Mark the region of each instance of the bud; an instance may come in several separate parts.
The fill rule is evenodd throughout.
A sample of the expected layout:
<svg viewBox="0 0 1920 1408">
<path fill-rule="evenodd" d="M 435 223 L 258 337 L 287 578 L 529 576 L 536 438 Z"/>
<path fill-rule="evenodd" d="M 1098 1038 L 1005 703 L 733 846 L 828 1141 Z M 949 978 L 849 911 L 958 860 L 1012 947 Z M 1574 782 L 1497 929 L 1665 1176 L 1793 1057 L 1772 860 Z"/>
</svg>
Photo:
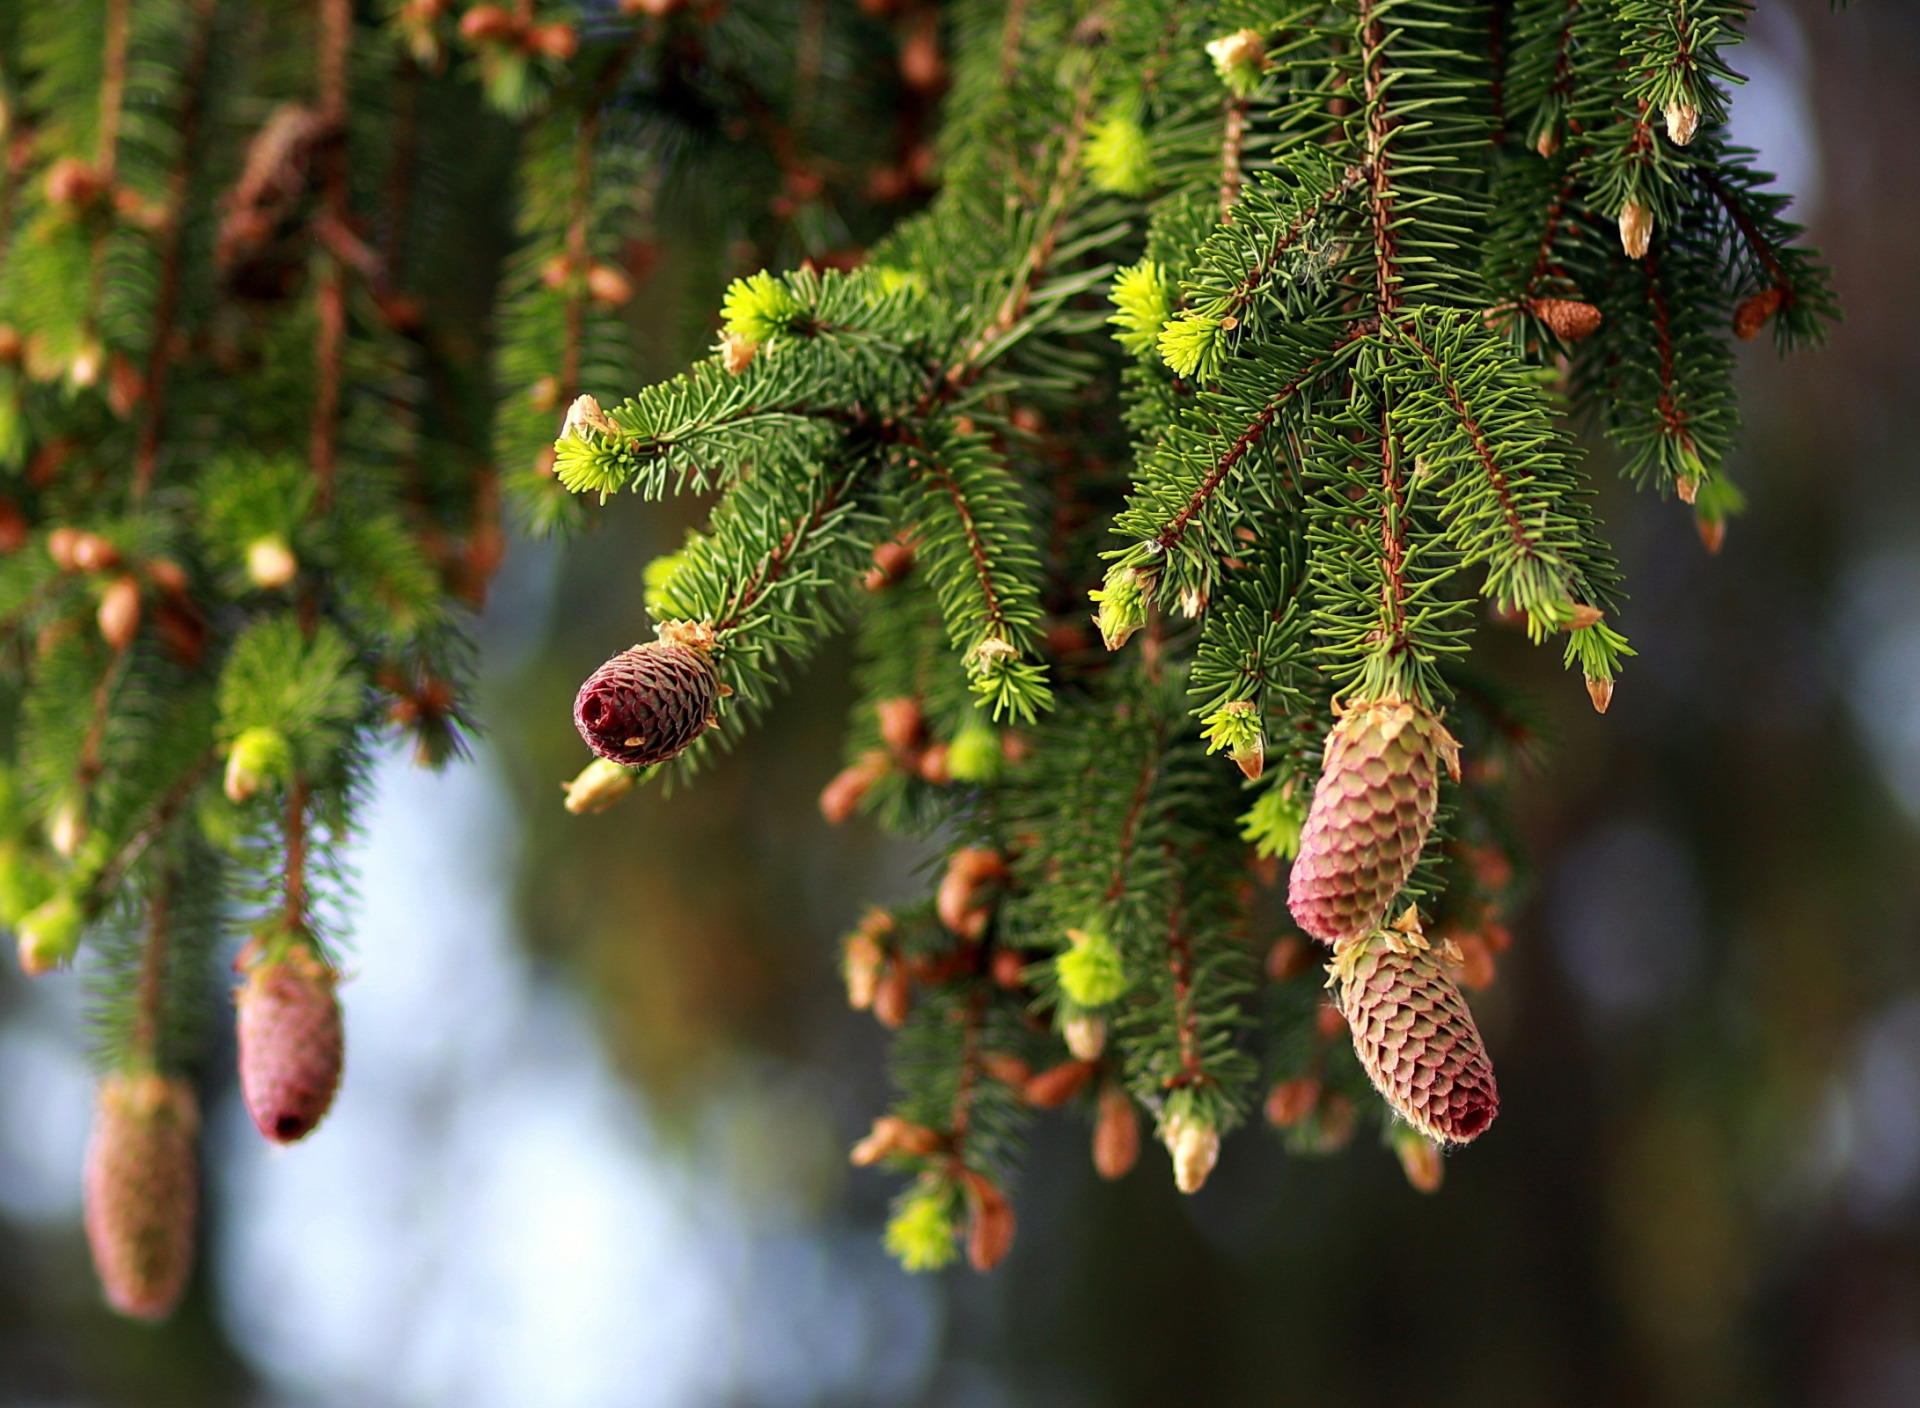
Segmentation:
<svg viewBox="0 0 1920 1408">
<path fill-rule="evenodd" d="M 952 780 L 950 761 L 950 746 L 942 741 L 931 745 L 920 755 L 916 770 L 923 781 L 934 786 L 947 786 Z"/>
<path fill-rule="evenodd" d="M 85 917 L 80 906 L 72 895 L 61 893 L 43 902 L 20 918 L 16 927 L 17 947 L 21 969 L 27 976 L 38 977 L 70 962 L 77 951 Z"/>
<path fill-rule="evenodd" d="M 1270 1091 L 1264 1106 L 1265 1119 L 1276 1128 L 1287 1129 L 1297 1125 L 1311 1114 L 1319 1100 L 1321 1088 L 1317 1080 L 1310 1077 L 1301 1077 L 1277 1083 Z"/>
<path fill-rule="evenodd" d="M 589 268 L 586 281 L 589 294 L 596 302 L 613 307 L 619 307 L 630 301 L 633 295 L 633 286 L 631 281 L 622 271 L 609 264 L 595 264 Z"/>
<path fill-rule="evenodd" d="M 917 751 L 924 739 L 924 717 L 920 705 L 911 698 L 901 697 L 879 701 L 875 707 L 880 735 L 887 746 L 902 754 Z"/>
<path fill-rule="evenodd" d="M 1095 621 L 1108 651 L 1118 650 L 1146 622 L 1146 599 L 1140 575 L 1134 568 L 1116 565 L 1107 571 L 1102 588 L 1094 589 L 1089 595 L 1099 608 Z"/>
<path fill-rule="evenodd" d="M 1614 694 L 1615 682 L 1609 678 L 1586 677 L 1585 683 L 1593 706 L 1597 712 L 1603 714 L 1607 712 Z"/>
<path fill-rule="evenodd" d="M 1066 934 L 1071 947 L 1056 958 L 1055 965 L 1060 984 L 1070 1001 L 1082 1008 L 1098 1008 L 1115 1001 L 1127 991 L 1129 983 L 1119 950 L 1102 922 L 1093 918 L 1081 928 L 1067 929 Z"/>
<path fill-rule="evenodd" d="M 78 530 L 68 526 L 55 527 L 47 536 L 47 551 L 58 569 L 64 572 L 71 573 L 79 570 L 76 554 L 77 545 L 82 535 Z"/>
<path fill-rule="evenodd" d="M 1699 125 L 1700 115 L 1697 107 L 1683 101 L 1676 100 L 1665 104 L 1664 115 L 1668 136 L 1675 145 L 1683 147 L 1690 143 Z"/>
<path fill-rule="evenodd" d="M 1717 554 L 1724 545 L 1727 527 L 1725 516 L 1711 516 L 1696 512 L 1695 522 L 1697 533 L 1707 551 L 1712 554 Z"/>
<path fill-rule="evenodd" d="M 102 1079 L 97 1093 L 94 1125 L 87 1152 L 83 1183 L 84 1221 L 91 1254 L 110 1307 L 124 1315 L 152 1322 L 165 1318 L 179 1300 L 192 1270 L 197 1209 L 196 1139 L 199 1121 L 195 1095 L 184 1082 L 152 1073 L 115 1072 Z"/>
<path fill-rule="evenodd" d="M 573 57 L 577 49 L 578 43 L 576 31 L 570 24 L 555 22 L 535 28 L 528 37 L 528 44 L 535 51 L 557 62 L 565 62 Z M 623 301 L 607 299 L 608 302 Z"/>
<path fill-rule="evenodd" d="M 132 645 L 138 634 L 141 615 L 141 587 L 134 577 L 127 575 L 115 579 L 104 591 L 96 613 L 98 629 L 109 647 L 116 651 L 123 651 Z"/>
<path fill-rule="evenodd" d="M 1242 29 L 1208 42 L 1204 49 L 1212 62 L 1219 77 L 1236 97 L 1245 98 L 1253 91 L 1269 64 L 1263 36 L 1254 29 Z"/>
<path fill-rule="evenodd" d="M 969 1215 L 967 1242 L 968 1260 L 975 1270 L 982 1273 L 989 1271 L 1005 1257 L 1013 1242 L 1016 1228 L 1015 1215 L 1010 1202 L 997 1185 L 968 1169 L 962 1175 Z"/>
<path fill-rule="evenodd" d="M 1531 301 L 1529 306 L 1534 315 L 1541 320 L 1556 337 L 1568 342 L 1580 341 L 1596 332 L 1602 324 L 1603 316 L 1598 306 L 1582 301 L 1557 298 L 1539 298 Z"/>
<path fill-rule="evenodd" d="M 1029 1065 L 1017 1056 L 1002 1051 L 988 1050 L 979 1055 L 979 1065 L 990 1077 L 1018 1091 L 1023 1089 L 1033 1074 Z"/>
<path fill-rule="evenodd" d="M 131 360 L 122 353 L 116 351 L 110 356 L 108 370 L 108 405 L 117 418 L 126 419 L 137 408 L 145 393 L 145 379 Z"/>
<path fill-rule="evenodd" d="M 631 792 L 636 784 L 638 776 L 636 771 L 602 758 L 597 758 L 581 771 L 570 783 L 564 784 L 566 810 L 575 815 L 599 813 L 608 809 Z"/>
<path fill-rule="evenodd" d="M 106 192 L 107 181 L 83 159 L 69 156 L 55 161 L 48 169 L 45 179 L 45 194 L 49 204 L 76 209 L 91 204 Z"/>
<path fill-rule="evenodd" d="M 620 432 L 616 424 L 606 416 L 593 396 L 584 394 L 577 397 L 570 406 L 564 419 L 559 439 L 586 438 L 590 435 L 605 435 L 618 439 Z"/>
<path fill-rule="evenodd" d="M 1163 1141 L 1172 1158 L 1176 1186 L 1181 1193 L 1195 1193 L 1204 1183 L 1217 1162 L 1220 1146 L 1219 1134 L 1214 1126 L 1189 1110 L 1177 1109 L 1166 1115 L 1161 1132 Z"/>
<path fill-rule="evenodd" d="M 1497 977 L 1497 968 L 1491 948 L 1480 934 L 1468 933 L 1454 936 L 1451 943 L 1458 960 L 1457 982 L 1469 991 L 1481 991 L 1493 985 Z"/>
<path fill-rule="evenodd" d="M 268 782 L 288 778 L 292 770 L 292 755 L 289 743 L 279 731 L 268 727 L 258 726 L 243 731 L 234 741 L 229 751 L 223 789 L 228 799 L 237 804 L 251 800 Z"/>
<path fill-rule="evenodd" d="M 1315 1032 L 1318 1038 L 1324 1041 L 1331 1040 L 1343 1034 L 1347 1029 L 1346 1019 L 1341 1010 L 1331 999 L 1323 999 L 1315 1010 Z"/>
<path fill-rule="evenodd" d="M 868 1135 L 859 1141 L 850 1152 L 850 1161 L 854 1166 L 867 1167 L 893 1156 L 924 1157 L 935 1153 L 943 1142 L 940 1135 L 935 1131 L 893 1115 L 885 1115 L 876 1119 Z"/>
<path fill-rule="evenodd" d="M 599 756 L 633 768 L 667 761 L 685 751 L 714 721 L 720 685 L 711 658 L 712 630 L 669 621 L 658 628 L 661 640 L 636 646 L 611 658 L 583 683 L 575 699 L 574 718 L 579 735 Z"/>
<path fill-rule="evenodd" d="M 896 1030 L 904 1025 L 911 1008 L 912 996 L 910 979 L 904 965 L 895 960 L 886 965 L 877 983 L 872 1004 L 873 1016 L 885 1027 Z"/>
<path fill-rule="evenodd" d="M 976 711 L 968 716 L 949 746 L 947 754 L 947 770 L 953 780 L 972 783 L 989 782 L 998 776 L 1003 759 L 1002 743 L 999 734 Z"/>
<path fill-rule="evenodd" d="M 991 904 L 981 900 L 978 895 L 985 886 L 1006 879 L 1008 872 L 1004 860 L 995 852 L 978 848 L 963 848 L 952 856 L 936 895 L 936 910 L 942 924 L 965 939 L 976 940 L 984 933 L 992 914 Z"/>
<path fill-rule="evenodd" d="M 953 1260 L 956 1229 L 954 1225 L 952 1187 L 947 1181 L 928 1172 L 896 1200 L 882 1243 L 908 1272 L 938 1270 Z"/>
<path fill-rule="evenodd" d="M 1623 248 L 1628 257 L 1636 260 L 1644 258 L 1649 251 L 1654 225 L 1652 210 L 1630 199 L 1622 208 L 1618 216 L 1618 227 Z"/>
<path fill-rule="evenodd" d="M 1094 1164 L 1099 1176 L 1109 1181 L 1117 1180 L 1131 1171 L 1137 1161 L 1139 1150 L 1139 1120 L 1133 1101 L 1123 1088 L 1110 1081 L 1101 1089 L 1092 1147 Z"/>
<path fill-rule="evenodd" d="M 867 1010 L 874 1006 L 887 956 L 881 942 L 894 928 L 893 921 L 886 911 L 870 909 L 857 930 L 848 935 L 843 943 L 842 968 L 849 1006 L 855 1010 Z"/>
<path fill-rule="evenodd" d="M 1318 1135 L 1312 1146 L 1318 1153 L 1331 1153 L 1343 1147 L 1350 1141 L 1358 1123 L 1358 1112 L 1353 1102 L 1344 1094 L 1333 1092 L 1325 1096 L 1318 1109 Z"/>
<path fill-rule="evenodd" d="M 1022 1093 L 1027 1103 L 1039 1109 L 1053 1109 L 1067 1104 L 1086 1086 L 1098 1069 L 1092 1060 L 1070 1060 L 1031 1076 L 1025 1085 Z"/>
<path fill-rule="evenodd" d="M 865 752 L 857 762 L 844 769 L 830 780 L 819 796 L 819 805 L 823 818 L 831 825 L 839 825 L 849 819 L 869 790 L 892 769 L 892 760 L 886 752 L 877 749 Z"/>
<path fill-rule="evenodd" d="M 911 571 L 914 559 L 913 549 L 905 543 L 896 540 L 878 544 L 872 551 L 873 568 L 866 574 L 863 584 L 868 591 L 881 591 L 897 583 Z"/>
<path fill-rule="evenodd" d="M 718 349 L 723 367 L 730 375 L 740 376 L 749 368 L 759 347 L 758 343 L 737 333 L 723 332 Z"/>
<path fill-rule="evenodd" d="M 339 1085 L 343 1058 L 343 1036 L 336 973 L 304 942 L 289 943 L 280 956 L 258 959 L 250 965 L 244 985 L 235 992 L 240 1084 L 246 1106 L 260 1132 L 275 1143 L 294 1143 L 312 1131 L 327 1113 Z"/>
<path fill-rule="evenodd" d="M 1225 747 L 1246 778 L 1256 781 L 1264 772 L 1264 738 L 1258 707 L 1251 700 L 1232 700 L 1208 717 L 1203 735 L 1209 743 L 1209 754 Z"/>
<path fill-rule="evenodd" d="M 468 10 L 461 18 L 459 29 L 462 38 L 471 43 L 504 43 L 517 41 L 520 33 L 520 23 L 511 12 L 501 5 L 483 4 Z"/>
<path fill-rule="evenodd" d="M 1003 947 L 996 947 L 990 960 L 989 967 L 990 976 L 997 986 L 1009 990 L 1016 990 L 1024 986 L 1026 961 L 1018 951 Z"/>
<path fill-rule="evenodd" d="M 1771 318 L 1779 311 L 1785 300 L 1785 291 L 1777 286 L 1753 294 L 1742 300 L 1736 309 L 1733 321 L 1733 331 L 1739 340 L 1751 340 L 1757 336 Z"/>
<path fill-rule="evenodd" d="M 1440 1146 L 1404 1124 L 1396 1124 L 1391 1133 L 1392 1145 L 1410 1186 L 1421 1193 L 1431 1194 L 1439 1191 L 1444 1177 L 1444 1165 Z"/>
<path fill-rule="evenodd" d="M 298 561 L 285 538 L 276 533 L 256 539 L 247 549 L 246 568 L 248 579 L 256 587 L 263 590 L 276 590 L 286 586 L 293 580 L 299 569 Z"/>
<path fill-rule="evenodd" d="M 110 541 L 100 535 L 81 531 L 71 541 L 71 556 L 75 569 L 87 572 L 104 572 L 119 566 L 121 559 L 119 551 Z"/>
<path fill-rule="evenodd" d="M 86 339 L 76 348 L 68 362 L 66 370 L 67 381 L 74 389 L 88 389 L 96 384 L 106 363 L 106 351 L 98 339 Z"/>
<path fill-rule="evenodd" d="M 1266 972 L 1271 980 L 1277 982 L 1289 981 L 1306 972 L 1312 965 L 1314 956 L 1310 944 L 1298 935 L 1288 935 L 1277 940 L 1269 951 L 1266 962 Z"/>
<path fill-rule="evenodd" d="M 48 822 L 48 840 L 54 851 L 64 859 L 71 860 L 77 855 L 88 834 L 84 799 L 70 794 L 59 803 Z"/>
<path fill-rule="evenodd" d="M 1097 1061 L 1105 1049 L 1107 1034 L 1106 1023 L 1101 1018 L 1077 1011 L 1062 1022 L 1062 1033 L 1069 1051 L 1079 1060 L 1088 1062 Z"/>
</svg>

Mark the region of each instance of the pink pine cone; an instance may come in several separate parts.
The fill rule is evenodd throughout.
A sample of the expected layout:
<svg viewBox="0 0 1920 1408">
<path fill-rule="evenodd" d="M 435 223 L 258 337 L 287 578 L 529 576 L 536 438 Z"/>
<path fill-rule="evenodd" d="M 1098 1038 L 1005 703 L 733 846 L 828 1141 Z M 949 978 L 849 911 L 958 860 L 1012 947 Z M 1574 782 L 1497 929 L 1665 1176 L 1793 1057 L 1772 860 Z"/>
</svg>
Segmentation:
<svg viewBox="0 0 1920 1408">
<path fill-rule="evenodd" d="M 1345 945 L 1334 961 L 1340 980 L 1340 1008 L 1349 1025 L 1356 1053 L 1376 1088 L 1408 1125 L 1439 1143 L 1466 1143 L 1481 1134 L 1496 1118 L 1499 1101 L 1491 1064 L 1471 1012 L 1438 953 L 1428 947 L 1411 915 L 1403 925 Z"/>
<path fill-rule="evenodd" d="M 240 1085 L 247 1108 L 261 1134 L 278 1143 L 293 1143 L 311 1132 L 327 1113 L 339 1084 L 343 1060 L 343 1033 L 334 972 L 304 944 L 293 944 L 282 956 L 258 960 L 248 971 L 246 982 L 236 993 Z"/>
<path fill-rule="evenodd" d="M 582 738 L 597 755 L 627 766 L 642 766 L 666 761 L 683 751 L 710 725 L 720 691 L 715 671 L 706 650 L 671 636 L 656 642 L 637 645 L 605 662 L 580 688 L 574 706 L 574 720 Z"/>
<path fill-rule="evenodd" d="M 84 1220 L 88 1244 L 109 1305 L 121 1314 L 151 1322 L 166 1318 L 177 1303 L 189 1279 L 194 1259 L 198 1188 L 196 1149 L 198 1110 L 194 1093 L 184 1082 L 152 1073 L 117 1072 L 104 1077 L 97 1092 L 95 1121 L 86 1156 L 83 1184 Z"/>
<path fill-rule="evenodd" d="M 1289 906 L 1296 921 L 1312 936 L 1333 945 L 1377 928 L 1417 861 L 1431 826 L 1437 802 L 1439 765 L 1458 775 L 1458 746 L 1434 714 L 1414 704 L 1391 698 L 1350 707 L 1329 733 L 1319 780 L 1289 879 Z"/>
</svg>

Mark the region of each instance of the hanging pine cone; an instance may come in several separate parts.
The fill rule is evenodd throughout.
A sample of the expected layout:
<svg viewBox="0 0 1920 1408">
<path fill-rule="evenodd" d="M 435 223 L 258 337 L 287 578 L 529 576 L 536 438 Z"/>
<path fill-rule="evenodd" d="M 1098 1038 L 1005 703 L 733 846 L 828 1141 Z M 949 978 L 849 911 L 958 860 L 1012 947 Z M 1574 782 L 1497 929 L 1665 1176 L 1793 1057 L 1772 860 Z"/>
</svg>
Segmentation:
<svg viewBox="0 0 1920 1408">
<path fill-rule="evenodd" d="M 304 944 L 295 943 L 281 956 L 259 960 L 249 968 L 245 984 L 236 993 L 240 1083 L 245 1103 L 258 1129 L 267 1139 L 283 1144 L 293 1143 L 311 1132 L 326 1114 L 339 1084 L 343 1058 L 343 1038 L 335 972 Z"/>
<path fill-rule="evenodd" d="M 1470 1010 L 1438 953 L 1426 943 L 1411 907 L 1397 926 L 1345 944 L 1335 960 L 1341 1009 L 1350 1027 L 1356 1053 L 1380 1094 L 1413 1129 L 1440 1144 L 1469 1142 L 1485 1130 L 1498 1113 L 1498 1096 L 1490 1061 Z"/>
<path fill-rule="evenodd" d="M 110 1306 L 123 1315 L 156 1322 L 170 1313 L 186 1286 L 193 1264 L 197 1202 L 196 1139 L 199 1115 L 193 1091 L 183 1082 L 151 1072 L 107 1075 L 98 1089 L 95 1124 L 88 1149 L 83 1184 L 85 1228 L 92 1256 Z"/>
<path fill-rule="evenodd" d="M 1458 778 L 1458 745 L 1436 716 L 1416 704 L 1392 699 L 1352 706 L 1331 729 L 1325 746 L 1323 768 L 1289 878 L 1289 907 L 1304 930 L 1329 944 L 1365 933 L 1378 925 L 1418 859 L 1436 808 L 1439 762 Z"/>
<path fill-rule="evenodd" d="M 711 659 L 712 633 L 708 628 L 669 622 L 660 628 L 661 640 L 636 646 L 608 660 L 581 686 L 574 704 L 574 720 L 581 737 L 597 755 L 627 766 L 644 766 L 666 761 L 684 751 L 714 720 L 714 710 L 721 691 Z"/>
</svg>

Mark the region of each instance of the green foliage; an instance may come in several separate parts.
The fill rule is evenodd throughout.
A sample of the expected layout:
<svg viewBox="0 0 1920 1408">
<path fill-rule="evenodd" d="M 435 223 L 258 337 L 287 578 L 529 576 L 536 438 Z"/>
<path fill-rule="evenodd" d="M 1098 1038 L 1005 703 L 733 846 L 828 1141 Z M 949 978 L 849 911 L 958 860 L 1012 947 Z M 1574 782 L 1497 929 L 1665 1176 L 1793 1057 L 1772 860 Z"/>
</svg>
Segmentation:
<svg viewBox="0 0 1920 1408">
<path fill-rule="evenodd" d="M 650 603 L 714 627 L 729 732 L 829 626 L 851 618 L 861 654 L 845 782 L 882 825 L 958 840 L 933 913 L 902 914 L 893 942 L 916 977 L 896 1056 L 897 1114 L 939 1140 L 897 1208 L 888 1246 L 916 1267 L 950 1258 L 963 1204 L 951 1161 L 1003 1179 L 1017 1113 L 981 1052 L 1066 1071 L 1056 1039 L 1006 1026 L 1008 982 L 1109 1077 L 1118 1074 L 1195 1171 L 1208 1138 L 1243 1119 L 1261 1066 L 1278 1079 L 1308 1068 L 1319 965 L 1259 990 L 1253 876 L 1297 853 L 1327 731 L 1341 706 L 1397 697 L 1447 715 L 1491 760 L 1505 749 L 1490 690 L 1465 671 L 1479 598 L 1539 644 L 1557 635 L 1601 708 L 1632 649 L 1609 620 L 1621 590 L 1565 412 L 1584 412 L 1625 452 L 1628 477 L 1683 496 L 1713 543 L 1740 500 L 1724 469 L 1735 431 L 1728 338 L 1771 324 L 1782 348 L 1817 340 L 1834 305 L 1779 196 L 1725 142 L 1727 46 L 1737 40 L 1746 7 L 1716 0 L 1518 1 L 1491 64 L 1484 12 L 1451 0 L 1181 6 L 1140 0 L 1084 15 L 1030 7 L 958 6 L 942 193 L 849 274 L 759 272 L 727 292 L 723 354 L 570 428 L 557 447 L 560 482 L 580 494 L 722 491 L 709 527 L 649 579 Z M 1290 1149 L 1334 1148 L 1376 1104 L 1355 1061 L 1312 1055 L 1326 1098 L 1289 1125 Z M 1488 906 L 1436 839 L 1406 894 L 1438 923 Z M 1439 823 L 1481 837 L 1496 809 L 1470 781 Z M 999 744 L 969 696 L 1019 727 Z M 1104 1048 L 1080 1019 L 1105 1015 Z"/>
</svg>

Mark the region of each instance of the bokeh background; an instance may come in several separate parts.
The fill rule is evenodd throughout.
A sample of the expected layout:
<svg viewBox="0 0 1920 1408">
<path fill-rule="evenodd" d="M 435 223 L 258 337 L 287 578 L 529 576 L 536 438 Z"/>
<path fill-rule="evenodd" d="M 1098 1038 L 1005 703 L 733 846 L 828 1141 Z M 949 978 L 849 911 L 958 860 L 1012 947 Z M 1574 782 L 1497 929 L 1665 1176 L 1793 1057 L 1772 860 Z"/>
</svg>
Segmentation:
<svg viewBox="0 0 1920 1408">
<path fill-rule="evenodd" d="M 230 1089 L 210 1091 L 203 1268 L 184 1312 L 161 1330 L 116 1321 L 99 1305 L 78 1223 L 78 1170 L 90 1104 L 79 984 L 0 977 L 0 1404 L 514 1408 L 740 1405 L 1180 1405 L 1902 1408 L 1920 1404 L 1920 4 L 1759 0 L 1733 124 L 1779 174 L 1833 265 L 1848 317 L 1826 351 L 1779 365 L 1763 346 L 1743 348 L 1744 447 L 1735 464 L 1753 507 L 1709 559 L 1682 508 L 1607 490 L 1603 507 L 1634 595 L 1622 623 L 1641 652 L 1604 721 L 1551 659 L 1495 638 L 1504 668 L 1537 691 L 1551 743 L 1520 795 L 1533 883 L 1498 985 L 1477 1004 L 1502 1076 L 1502 1119 L 1424 1198 L 1365 1140 L 1325 1161 L 1289 1161 L 1264 1129 L 1238 1133 L 1204 1191 L 1180 1198 L 1156 1149 L 1118 1186 L 1094 1177 L 1083 1127 L 1044 1124 L 1019 1196 L 1019 1243 L 994 1276 L 906 1277 L 877 1248 L 887 1180 L 846 1167 L 844 1150 L 885 1102 L 879 1033 L 841 1003 L 833 955 L 864 900 L 908 894 L 926 857 L 855 824 L 828 831 L 812 799 L 838 765 L 846 657 L 829 651 L 747 746 L 690 791 L 579 820 L 560 811 L 558 784 L 585 760 L 566 713 L 577 679 L 641 631 L 640 566 L 674 541 L 695 507 L 614 506 L 591 537 L 514 545 L 482 621 L 484 738 L 472 762 L 436 776 L 387 759 L 363 839 L 346 1087 L 321 1133 L 287 1152 L 262 1148 Z M 718 289 L 712 249 L 667 247 L 636 308 L 661 375 L 694 344 Z M 475 190 L 506 179 L 506 149 L 475 142 Z"/>
</svg>

